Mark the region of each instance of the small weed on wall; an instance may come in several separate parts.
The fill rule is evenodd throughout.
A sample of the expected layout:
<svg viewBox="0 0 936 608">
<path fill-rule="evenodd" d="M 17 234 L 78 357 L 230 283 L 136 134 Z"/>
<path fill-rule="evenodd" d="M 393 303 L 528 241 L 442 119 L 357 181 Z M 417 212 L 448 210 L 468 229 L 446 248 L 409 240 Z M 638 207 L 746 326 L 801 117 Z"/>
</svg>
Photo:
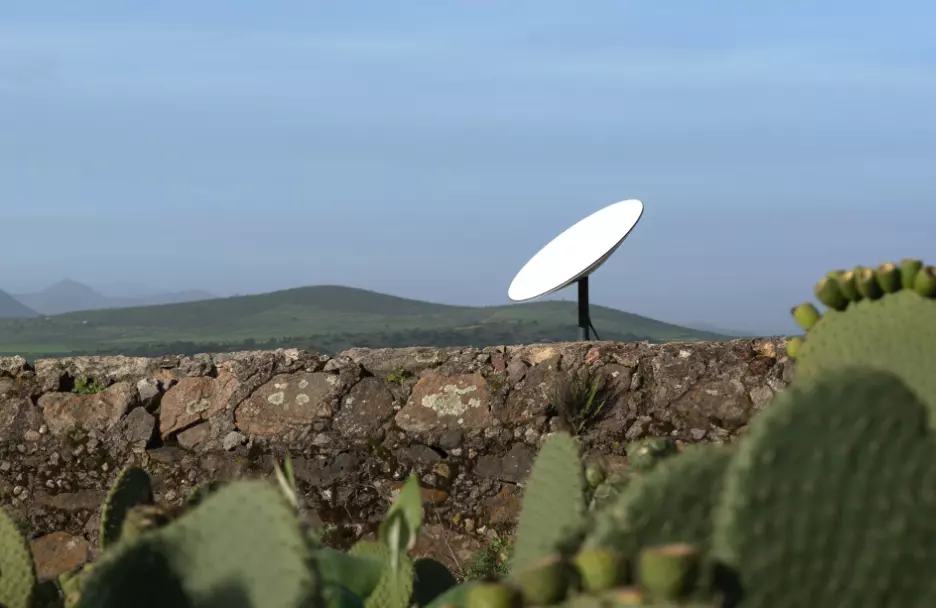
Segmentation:
<svg viewBox="0 0 936 608">
<path fill-rule="evenodd" d="M 75 380 L 75 384 L 71 392 L 78 394 L 94 394 L 103 391 L 106 387 L 91 380 L 86 376 L 81 376 Z"/>
</svg>

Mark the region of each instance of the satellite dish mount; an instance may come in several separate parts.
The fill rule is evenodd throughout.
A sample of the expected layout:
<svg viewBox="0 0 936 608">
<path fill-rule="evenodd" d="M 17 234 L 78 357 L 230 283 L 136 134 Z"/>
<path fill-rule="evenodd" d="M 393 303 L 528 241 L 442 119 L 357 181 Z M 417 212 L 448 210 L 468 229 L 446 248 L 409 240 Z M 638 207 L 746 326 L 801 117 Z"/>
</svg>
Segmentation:
<svg viewBox="0 0 936 608">
<path fill-rule="evenodd" d="M 579 221 L 558 236 L 545 246 L 524 265 L 514 278 L 508 290 L 508 297 L 514 301 L 525 301 L 535 299 L 560 290 L 576 282 L 578 289 L 578 324 L 581 340 L 588 341 L 592 332 L 598 337 L 590 318 L 589 287 L 589 276 L 602 265 L 627 237 L 641 218 L 644 206 L 638 199 L 628 199 L 608 206 Z"/>
</svg>

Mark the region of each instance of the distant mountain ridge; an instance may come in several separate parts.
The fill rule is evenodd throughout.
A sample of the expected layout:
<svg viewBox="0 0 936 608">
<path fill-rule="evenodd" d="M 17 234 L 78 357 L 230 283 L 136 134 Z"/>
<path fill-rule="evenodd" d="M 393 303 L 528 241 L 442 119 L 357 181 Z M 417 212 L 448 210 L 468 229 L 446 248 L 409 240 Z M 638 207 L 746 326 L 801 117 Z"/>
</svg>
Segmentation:
<svg viewBox="0 0 936 608">
<path fill-rule="evenodd" d="M 53 315 L 90 310 L 99 310 L 172 304 L 212 299 L 218 297 L 204 290 L 191 290 L 163 293 L 134 297 L 112 297 L 104 295 L 86 285 L 66 278 L 39 292 L 26 294 L 15 294 L 11 296 L 28 308 L 42 315 Z"/>
<path fill-rule="evenodd" d="M 0 291 L 0 318 L 31 318 L 40 316 L 38 312 L 27 306 L 13 296 L 1 290 Z"/>
<path fill-rule="evenodd" d="M 0 354 L 63 356 L 67 354 L 127 354 L 133 356 L 155 356 L 264 348 L 300 348 L 320 352 L 335 353 L 353 347 L 387 348 L 417 346 L 485 346 L 570 341 L 578 339 L 576 302 L 555 300 L 496 306 L 459 306 L 420 301 L 357 288 L 334 285 L 320 285 L 245 296 L 236 296 L 162 305 L 86 310 L 12 322 L 0 318 L 0 333 L 12 347 L 8 354 L 0 343 Z M 697 330 L 594 304 L 591 308 L 592 319 L 601 339 L 622 342 L 648 341 L 661 342 L 728 339 L 725 335 Z"/>
</svg>

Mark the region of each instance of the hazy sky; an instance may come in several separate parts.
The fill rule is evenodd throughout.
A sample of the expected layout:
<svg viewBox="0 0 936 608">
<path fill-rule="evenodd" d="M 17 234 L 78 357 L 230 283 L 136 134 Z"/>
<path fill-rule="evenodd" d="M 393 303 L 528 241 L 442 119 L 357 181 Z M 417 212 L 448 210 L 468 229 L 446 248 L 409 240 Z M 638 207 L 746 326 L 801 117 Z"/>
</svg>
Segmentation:
<svg viewBox="0 0 936 608">
<path fill-rule="evenodd" d="M 182 0 L 160 2 L 0 0 L 0 204 L 3 244 L 0 289 L 33 290 L 67 277 L 100 287 L 127 280 L 167 289 L 202 288 L 221 294 L 257 292 L 310 284 L 337 283 L 446 303 L 505 304 L 508 282 L 531 254 L 569 224 L 607 204 L 635 196 L 647 204 L 643 220 L 631 237 L 592 279 L 592 302 L 675 322 L 703 321 L 743 328 L 789 329 L 789 307 L 811 296 L 813 283 L 828 269 L 909 257 L 936 258 L 936 9 L 928 2 L 802 1 L 671 2 L 618 0 L 481 2 Z M 573 300 L 574 288 L 557 295 Z"/>
</svg>

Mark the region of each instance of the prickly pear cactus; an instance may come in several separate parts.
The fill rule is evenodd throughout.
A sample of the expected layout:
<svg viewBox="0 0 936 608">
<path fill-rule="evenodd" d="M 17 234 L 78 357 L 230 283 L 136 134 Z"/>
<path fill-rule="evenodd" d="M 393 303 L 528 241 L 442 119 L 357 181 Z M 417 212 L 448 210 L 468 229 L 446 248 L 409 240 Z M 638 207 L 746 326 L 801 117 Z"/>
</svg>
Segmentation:
<svg viewBox="0 0 936 608">
<path fill-rule="evenodd" d="M 532 468 L 526 487 L 510 569 L 522 569 L 556 553 L 567 551 L 570 545 L 583 530 L 586 524 L 585 479 L 578 445 L 575 439 L 567 433 L 556 433 L 548 438 L 542 446 Z"/>
<path fill-rule="evenodd" d="M 0 606 L 7 608 L 31 608 L 31 603 L 37 584 L 34 564 L 27 540 L 16 524 L 4 511 L 0 508 Z"/>
<path fill-rule="evenodd" d="M 936 569 L 936 529 L 932 522 L 936 507 L 936 443 L 927 426 L 927 410 L 917 397 L 896 375 L 866 368 L 851 368 L 828 373 L 816 381 L 802 382 L 778 395 L 772 404 L 754 419 L 725 473 L 723 497 L 715 515 L 714 554 L 736 572 L 743 592 L 743 607 L 764 608 L 795 606 L 847 606 L 851 608 L 922 607 L 933 605 L 933 573 Z"/>
<path fill-rule="evenodd" d="M 310 555 L 294 511 L 276 487 L 265 480 L 237 481 L 220 489 L 197 506 L 168 525 L 131 541 L 121 542 L 105 553 L 85 581 L 78 608 L 162 607 L 179 605 L 194 608 L 210 608 L 223 605 L 263 608 L 297 608 L 308 605 L 319 591 L 313 570 L 308 567 Z"/>
<path fill-rule="evenodd" d="M 399 569 L 395 574 L 390 566 L 390 548 L 381 542 L 373 541 L 359 541 L 350 549 L 349 554 L 353 556 L 372 557 L 380 559 L 383 566 L 380 579 L 375 589 L 365 600 L 365 608 L 408 608 L 413 593 L 414 581 L 414 569 L 412 560 L 405 554 L 400 556 Z"/>
<path fill-rule="evenodd" d="M 679 453 L 678 445 L 671 439 L 667 437 L 650 437 L 634 441 L 627 446 L 626 453 L 630 470 L 637 473 L 649 472 L 660 462 Z"/>
<path fill-rule="evenodd" d="M 730 447 L 708 444 L 690 446 L 682 453 L 661 462 L 624 491 L 615 503 L 603 511 L 596 519 L 594 528 L 585 541 L 585 546 L 613 548 L 627 555 L 634 555 L 641 548 L 670 543 L 691 543 L 704 554 L 708 552 L 712 534 L 712 514 L 720 497 L 723 475 L 733 453 Z"/>
<path fill-rule="evenodd" d="M 933 425 L 936 429 L 936 375 L 933 371 L 933 364 L 936 359 L 936 267 L 923 265 L 920 260 L 904 260 L 898 265 L 886 262 L 875 269 L 860 267 L 850 271 L 834 271 L 827 274 L 815 287 L 816 298 L 829 308 L 823 315 L 812 303 L 802 304 L 793 309 L 794 320 L 807 332 L 804 338 L 797 337 L 788 342 L 788 352 L 796 362 L 796 381 L 815 379 L 827 371 L 858 365 L 891 371 L 904 380 L 932 410 Z"/>
<path fill-rule="evenodd" d="M 414 585 L 412 601 L 418 606 L 426 606 L 459 583 L 450 570 L 442 563 L 432 558 L 424 557 L 414 560 Z"/>
<path fill-rule="evenodd" d="M 140 468 L 131 466 L 120 472 L 105 499 L 102 509 L 100 525 L 100 544 L 102 549 L 107 549 L 119 540 L 124 524 L 124 520 L 131 508 L 140 505 L 151 505 L 153 501 L 152 486 L 150 477 L 147 472 Z"/>
</svg>

